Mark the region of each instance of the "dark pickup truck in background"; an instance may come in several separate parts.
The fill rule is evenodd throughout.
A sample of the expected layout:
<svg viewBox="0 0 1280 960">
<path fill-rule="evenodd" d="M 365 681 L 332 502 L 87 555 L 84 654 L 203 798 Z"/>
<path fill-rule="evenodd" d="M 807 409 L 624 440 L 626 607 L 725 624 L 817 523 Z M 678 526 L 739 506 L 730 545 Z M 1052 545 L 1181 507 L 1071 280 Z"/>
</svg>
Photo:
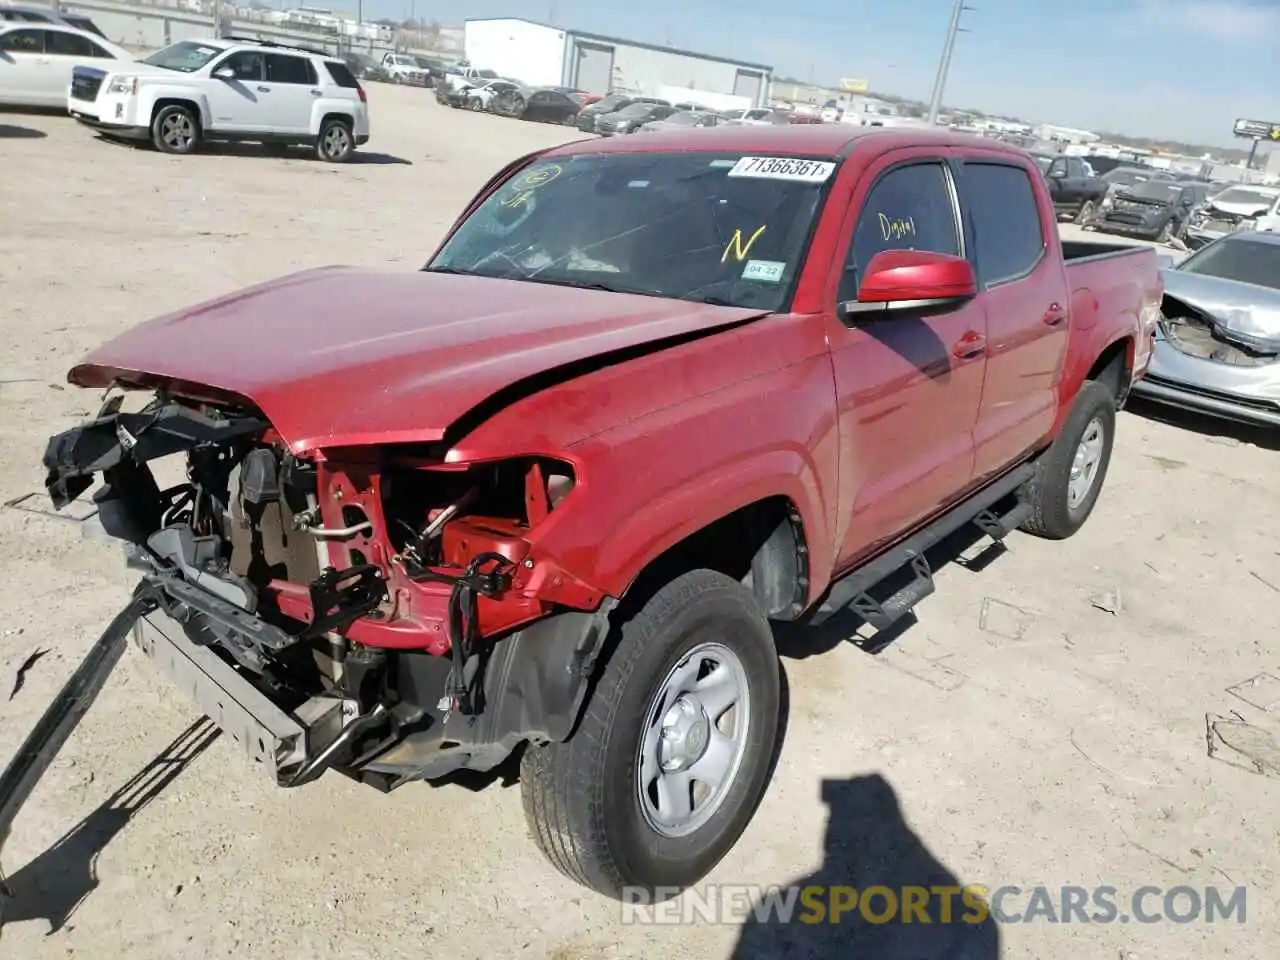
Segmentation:
<svg viewBox="0 0 1280 960">
<path fill-rule="evenodd" d="M 276 783 L 296 787 L 332 770 L 385 791 L 463 769 L 490 770 L 522 746 L 520 786 L 533 840 L 568 878 L 615 898 L 629 888 L 680 888 L 699 880 L 740 838 L 768 785 L 784 695 L 771 620 L 816 625 L 844 611 L 883 631 L 935 590 L 926 550 L 965 526 L 1000 541 L 1017 528 L 1050 540 L 1072 536 L 1089 518 L 1107 477 L 1118 411 L 1148 365 L 1163 286 L 1152 248 L 1060 241 L 1050 189 L 1025 151 L 940 131 L 829 126 L 734 126 L 579 141 L 517 158 L 480 190 L 422 271 L 328 267 L 273 280 L 132 328 L 74 365 L 68 379 L 83 389 L 136 391 L 147 408 L 112 397 L 93 420 L 51 438 L 45 457 L 49 495 L 60 508 L 93 489 L 102 529 L 123 542 L 139 586 L 0 778 L 0 837 L 120 656 L 128 634 Z M 150 462 L 185 456 L 186 482 L 162 490 Z M 383 831 L 455 828 L 432 817 L 425 792 L 415 822 Z"/>
<path fill-rule="evenodd" d="M 1107 185 L 1101 178 L 1093 174 L 1080 157 L 1039 153 L 1033 153 L 1032 157 L 1046 179 L 1056 215 L 1070 217 L 1075 224 L 1084 225 L 1091 221 L 1107 192 Z"/>
</svg>

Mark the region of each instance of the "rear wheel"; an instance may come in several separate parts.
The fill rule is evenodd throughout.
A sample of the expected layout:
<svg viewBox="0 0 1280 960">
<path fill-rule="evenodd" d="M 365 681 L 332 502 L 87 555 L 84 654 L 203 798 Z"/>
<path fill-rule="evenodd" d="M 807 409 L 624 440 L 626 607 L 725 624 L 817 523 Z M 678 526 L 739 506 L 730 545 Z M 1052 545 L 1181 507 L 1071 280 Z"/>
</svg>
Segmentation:
<svg viewBox="0 0 1280 960">
<path fill-rule="evenodd" d="M 522 760 L 522 791 L 526 819 L 541 850 L 561 872 L 577 882 L 618 900 L 630 889 L 684 888 L 702 878 L 730 849 L 744 830 L 764 792 L 776 739 L 780 698 L 779 666 L 770 628 L 749 591 L 730 577 L 700 569 L 664 585 L 622 628 L 573 736 L 567 742 L 529 747 Z"/>
<path fill-rule="evenodd" d="M 1064 539 L 1074 534 L 1086 521 L 1094 508 L 1106 476 L 1113 446 L 1116 411 L 1116 399 L 1109 387 L 1098 381 L 1087 379 L 1078 394 L 1060 433 L 1038 464 L 1028 492 L 1034 513 L 1020 528 L 1029 533 L 1048 539 Z"/>
<path fill-rule="evenodd" d="M 199 143 L 200 133 L 198 120 L 192 110 L 183 105 L 171 104 L 160 109 L 155 115 L 151 130 L 153 144 L 160 151 L 172 154 L 188 154 L 194 151 Z"/>
<path fill-rule="evenodd" d="M 316 141 L 316 152 L 319 159 L 329 162 L 339 163 L 348 160 L 354 151 L 355 143 L 351 127 L 347 121 L 331 117 L 323 122 Z"/>
<path fill-rule="evenodd" d="M 1163 244 L 1167 244 L 1172 239 L 1173 233 L 1173 227 L 1171 221 L 1164 224 L 1156 238 L 1156 242 Z"/>
<path fill-rule="evenodd" d="M 1092 220 L 1096 211 L 1096 204 L 1091 200 L 1086 200 L 1082 204 L 1074 220 L 1075 224 L 1083 226 Z"/>
</svg>

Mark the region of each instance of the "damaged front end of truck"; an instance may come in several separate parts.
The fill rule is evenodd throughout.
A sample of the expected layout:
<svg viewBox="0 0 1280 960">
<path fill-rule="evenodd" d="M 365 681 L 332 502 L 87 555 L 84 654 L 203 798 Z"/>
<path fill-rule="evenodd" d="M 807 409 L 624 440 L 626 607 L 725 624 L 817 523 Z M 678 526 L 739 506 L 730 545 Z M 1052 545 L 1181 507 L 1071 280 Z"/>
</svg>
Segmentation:
<svg viewBox="0 0 1280 960">
<path fill-rule="evenodd" d="M 89 494 L 102 530 L 124 544 L 128 564 L 142 574 L 133 596 L 0 779 L 0 837 L 117 662 L 128 636 L 281 786 L 298 786 L 331 769 L 384 790 L 461 769 L 491 770 L 521 743 L 567 739 L 576 721 L 614 600 L 537 551 L 534 534 L 574 491 L 575 465 L 560 459 L 524 457 L 481 463 L 454 463 L 443 444 L 398 444 L 293 453 L 260 410 L 193 399 L 160 391 L 140 410 L 125 413 L 118 393 L 90 421 L 51 438 L 45 456 L 47 492 L 59 511 Z M 153 465 L 180 459 L 184 480 L 162 488 Z"/>
</svg>

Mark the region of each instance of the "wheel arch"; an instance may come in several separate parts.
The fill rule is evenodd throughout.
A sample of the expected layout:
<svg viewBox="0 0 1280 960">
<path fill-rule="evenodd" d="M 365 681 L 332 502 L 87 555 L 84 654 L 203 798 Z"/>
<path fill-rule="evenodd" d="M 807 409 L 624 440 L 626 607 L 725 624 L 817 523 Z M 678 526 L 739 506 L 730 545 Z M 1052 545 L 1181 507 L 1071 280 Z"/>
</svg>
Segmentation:
<svg viewBox="0 0 1280 960">
<path fill-rule="evenodd" d="M 149 112 L 149 126 L 153 126 L 160 111 L 169 106 L 181 106 L 191 110 L 199 127 L 201 135 L 209 128 L 207 111 L 200 97 L 161 92 L 157 94 L 153 99 Z"/>
</svg>

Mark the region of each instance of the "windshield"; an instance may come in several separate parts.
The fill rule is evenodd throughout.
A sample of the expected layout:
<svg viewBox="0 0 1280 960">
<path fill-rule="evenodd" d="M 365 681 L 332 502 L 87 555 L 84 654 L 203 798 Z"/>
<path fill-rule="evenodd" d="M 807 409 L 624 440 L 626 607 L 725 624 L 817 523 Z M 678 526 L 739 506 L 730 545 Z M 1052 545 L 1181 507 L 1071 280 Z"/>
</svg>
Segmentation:
<svg viewBox="0 0 1280 960">
<path fill-rule="evenodd" d="M 828 182 L 837 164 L 831 161 L 754 158 L 736 154 L 684 153 L 587 154 L 536 162 L 490 195 L 460 226 L 427 269 L 537 282 L 591 287 L 777 311 L 785 305 Z"/>
<path fill-rule="evenodd" d="M 593 105 L 593 110 L 601 112 L 610 112 L 618 108 L 631 102 L 628 97 L 617 95 L 610 95 L 603 98 Z"/>
<path fill-rule="evenodd" d="M 1221 202 L 1262 207 L 1268 207 L 1276 200 L 1276 195 L 1263 192 L 1241 188 L 1229 188 L 1213 197 L 1215 203 Z"/>
<path fill-rule="evenodd" d="M 1166 203 L 1173 203 L 1178 197 L 1181 192 L 1181 186 L 1173 182 L 1163 181 L 1146 181 L 1127 187 L 1124 192 L 1125 196 L 1141 199 Z"/>
<path fill-rule="evenodd" d="M 702 119 L 704 115 L 691 112 L 678 112 L 668 117 L 664 122 L 674 125 L 689 126 L 697 126 Z"/>
<path fill-rule="evenodd" d="M 1033 159 L 1037 166 L 1042 172 L 1046 172 L 1051 164 L 1052 158 L 1044 156 L 1034 156 Z"/>
<path fill-rule="evenodd" d="M 223 52 L 222 48 L 194 41 L 179 41 L 155 52 L 141 61 L 142 63 L 180 72 L 191 73 L 202 68 L 218 55 Z"/>
<path fill-rule="evenodd" d="M 633 103 L 617 111 L 618 115 L 624 117 L 639 117 L 647 115 L 655 109 L 655 105 L 650 103 Z"/>
<path fill-rule="evenodd" d="M 1146 182 L 1152 179 L 1151 175 L 1144 172 L 1130 169 L 1116 169 L 1106 174 L 1101 178 L 1108 182 L 1123 186 Z"/>
<path fill-rule="evenodd" d="M 1228 236 L 1205 247 L 1182 262 L 1176 269 L 1182 272 L 1219 278 L 1252 284 L 1273 289 L 1280 289 L 1280 244 L 1242 237 Z"/>
</svg>

